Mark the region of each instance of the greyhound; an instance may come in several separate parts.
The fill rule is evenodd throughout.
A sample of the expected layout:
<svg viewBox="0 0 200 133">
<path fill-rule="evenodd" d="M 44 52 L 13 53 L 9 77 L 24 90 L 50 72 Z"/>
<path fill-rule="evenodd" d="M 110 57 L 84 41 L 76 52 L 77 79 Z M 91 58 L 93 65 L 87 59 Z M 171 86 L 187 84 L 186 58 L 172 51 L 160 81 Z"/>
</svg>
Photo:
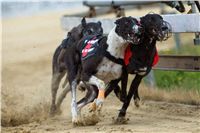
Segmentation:
<svg viewBox="0 0 200 133">
<path fill-rule="evenodd" d="M 122 77 L 116 80 L 111 81 L 107 88 L 106 92 L 106 96 L 114 89 L 116 94 L 121 100 L 124 103 L 119 113 L 117 120 L 117 122 L 124 122 L 127 108 L 128 108 L 131 99 L 134 94 L 134 99 L 136 107 L 137 106 L 139 106 L 139 101 L 138 88 L 141 81 L 151 70 L 153 65 L 155 65 L 158 61 L 158 54 L 156 48 L 156 41 L 163 41 L 167 40 L 170 36 L 171 31 L 171 27 L 169 23 L 163 20 L 163 19 L 160 15 L 156 14 L 148 14 L 140 18 L 140 22 L 142 27 L 143 27 L 145 32 L 142 33 L 140 37 L 141 37 L 140 42 L 136 45 L 130 45 L 127 49 L 125 56 L 125 69 L 123 71 Z M 134 74 L 136 75 L 132 82 L 127 97 L 126 94 L 126 88 L 128 76 L 128 74 Z M 118 85 L 120 79 L 122 84 L 122 88 L 120 91 L 120 87 Z M 132 53 L 131 57 L 127 55 L 128 51 Z"/>
<path fill-rule="evenodd" d="M 65 60 L 66 62 L 68 74 L 68 79 L 71 91 L 72 91 L 71 111 L 72 113 L 72 124 L 77 125 L 82 124 L 80 114 L 82 106 L 77 106 L 76 97 L 76 88 L 80 81 L 86 85 L 93 85 L 97 86 L 98 90 L 99 90 L 97 99 L 94 100 L 93 105 L 94 109 L 101 109 L 103 103 L 105 90 L 105 85 L 109 83 L 112 80 L 117 79 L 121 76 L 123 63 L 121 63 L 121 60 L 118 60 L 119 58 L 123 59 L 125 50 L 129 43 L 136 44 L 139 42 L 138 34 L 143 30 L 139 25 L 137 19 L 130 17 L 124 17 L 115 21 L 115 25 L 106 38 L 106 36 L 95 37 L 91 36 L 87 37 L 83 37 L 79 42 L 75 51 L 79 57 L 78 61 L 74 56 L 67 60 Z M 85 56 L 85 51 L 92 51 L 93 49 L 96 53 L 86 58 L 82 56 Z M 91 48 L 92 43 L 96 45 L 96 48 Z M 91 38 L 94 40 L 87 39 Z"/>
<path fill-rule="evenodd" d="M 72 56 L 76 56 L 73 50 L 72 49 L 83 36 L 99 34 L 103 34 L 103 30 L 101 26 L 101 22 L 99 20 L 96 24 L 95 22 L 86 23 L 86 21 L 84 17 L 81 22 L 81 24 L 76 27 L 75 27 L 70 31 L 69 31 L 67 36 L 57 48 L 54 53 L 52 65 L 52 80 L 51 85 L 52 101 L 50 111 L 50 115 L 52 115 L 52 116 L 59 112 L 60 106 L 61 103 L 59 99 L 62 99 L 63 95 L 61 95 L 58 99 L 57 103 L 56 104 L 56 99 L 57 91 L 59 87 L 61 79 L 63 78 L 67 71 L 67 68 L 65 64 L 65 59 L 66 59 Z M 63 88 L 65 85 L 66 84 L 63 84 Z M 62 90 L 65 91 L 66 89 Z"/>
</svg>

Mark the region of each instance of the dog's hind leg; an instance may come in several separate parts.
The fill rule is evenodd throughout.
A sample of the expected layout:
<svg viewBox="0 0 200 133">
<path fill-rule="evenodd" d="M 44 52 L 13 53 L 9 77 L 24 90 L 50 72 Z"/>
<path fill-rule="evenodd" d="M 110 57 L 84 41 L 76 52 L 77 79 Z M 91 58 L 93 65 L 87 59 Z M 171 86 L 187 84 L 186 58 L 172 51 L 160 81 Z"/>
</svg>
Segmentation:
<svg viewBox="0 0 200 133">
<path fill-rule="evenodd" d="M 62 86 L 62 88 L 66 88 L 67 82 L 68 84 L 68 79 L 66 78 L 63 83 Z"/>
<path fill-rule="evenodd" d="M 121 102 L 125 102 L 126 100 L 126 96 L 127 98 L 126 94 L 127 96 L 126 91 L 127 90 L 123 90 L 123 86 L 121 90 L 120 87 L 118 84 L 119 80 L 117 81 L 118 80 L 114 80 L 110 82 L 105 93 L 105 97 L 107 97 L 110 93 L 111 91 L 112 93 L 113 89 L 116 96 Z"/>
<path fill-rule="evenodd" d="M 68 83 L 67 82 L 64 89 L 58 98 L 56 105 L 57 112 L 61 112 L 60 107 L 64 99 L 69 91 L 70 91 L 70 87 Z"/>
<path fill-rule="evenodd" d="M 119 98 L 120 100 L 120 93 L 121 95 L 120 86 L 119 88 L 118 84 L 120 80 L 121 79 L 116 79 L 118 80 L 113 80 L 110 82 L 109 83 L 106 87 L 105 97 L 107 97 L 114 89 L 114 92 L 118 99 Z"/>
<path fill-rule="evenodd" d="M 68 92 L 70 91 L 70 86 L 69 86 L 69 83 L 67 78 L 64 80 L 64 83 L 62 84 L 62 86 L 64 89 L 60 95 L 59 98 L 58 97 L 57 104 L 56 104 L 57 110 L 61 112 L 60 110 L 60 105 L 61 105 Z M 66 76 L 67 77 L 67 76 Z"/>
<path fill-rule="evenodd" d="M 124 79 L 120 79 L 122 78 L 115 80 L 113 80 L 108 84 L 106 88 L 105 97 L 107 97 L 114 89 L 114 92 L 116 96 L 121 102 L 125 102 L 127 96 L 125 95 L 127 95 L 126 92 L 126 87 L 127 83 L 126 82 L 128 81 L 125 80 L 125 81 L 121 81 L 122 83 L 122 88 L 121 90 L 118 84 L 120 81 L 120 80 L 124 80 Z"/>
<path fill-rule="evenodd" d="M 93 100 L 97 97 L 98 93 L 98 88 L 96 86 L 92 85 L 85 85 L 85 87 L 87 90 L 86 96 L 77 102 L 77 106 L 78 110 L 82 110 L 80 109 L 89 103 L 93 101 L 95 101 Z"/>
<path fill-rule="evenodd" d="M 60 73 L 58 72 L 54 73 L 53 74 L 51 84 L 51 89 L 52 97 L 52 101 L 50 110 L 50 114 L 51 116 L 55 115 L 56 111 L 56 103 L 55 105 L 56 99 L 57 91 L 59 87 L 60 82 L 62 78 L 65 74 L 65 72 Z"/>
<path fill-rule="evenodd" d="M 105 83 L 101 80 L 94 76 L 91 76 L 89 79 L 88 84 L 96 85 L 99 91 L 98 90 L 98 95 L 97 99 L 94 99 L 96 100 L 92 103 L 91 110 L 93 111 L 97 110 L 100 111 L 103 104 L 103 102 L 105 98 Z"/>
<path fill-rule="evenodd" d="M 105 97 L 107 97 L 111 91 L 112 92 L 114 89 L 114 92 L 117 97 L 121 102 L 125 102 L 127 95 L 127 91 L 126 91 L 128 79 L 128 74 L 125 68 L 123 68 L 123 71 L 121 77 L 119 79 L 113 80 L 108 84 L 106 88 Z M 121 80 L 121 90 L 118 84 Z"/>
</svg>

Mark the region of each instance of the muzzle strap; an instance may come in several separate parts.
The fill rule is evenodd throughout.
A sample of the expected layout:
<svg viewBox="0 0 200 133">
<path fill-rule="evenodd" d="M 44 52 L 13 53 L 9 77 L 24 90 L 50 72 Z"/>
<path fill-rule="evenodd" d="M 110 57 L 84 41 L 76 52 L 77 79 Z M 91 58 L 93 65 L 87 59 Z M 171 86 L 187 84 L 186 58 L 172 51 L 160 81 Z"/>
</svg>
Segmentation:
<svg viewBox="0 0 200 133">
<path fill-rule="evenodd" d="M 166 27 L 166 29 L 161 29 L 164 37 L 163 36 L 163 41 L 164 41 L 171 37 L 172 28 L 170 24 L 166 21 L 163 21 L 163 27 Z"/>
</svg>

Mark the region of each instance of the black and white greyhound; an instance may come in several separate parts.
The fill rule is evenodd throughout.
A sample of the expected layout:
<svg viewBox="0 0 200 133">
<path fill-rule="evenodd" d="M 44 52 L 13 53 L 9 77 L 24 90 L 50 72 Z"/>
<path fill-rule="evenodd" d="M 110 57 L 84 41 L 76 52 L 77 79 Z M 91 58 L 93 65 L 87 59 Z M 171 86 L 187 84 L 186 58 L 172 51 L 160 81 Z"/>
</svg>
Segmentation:
<svg viewBox="0 0 200 133">
<path fill-rule="evenodd" d="M 123 122 L 125 119 L 126 111 L 130 103 L 132 97 L 134 96 L 135 105 L 139 107 L 139 103 L 138 103 L 140 99 L 138 93 L 138 88 L 140 84 L 142 79 L 151 71 L 152 67 L 152 66 L 156 64 L 158 60 L 158 56 L 156 48 L 156 41 L 163 41 L 167 40 L 170 36 L 171 31 L 171 27 L 169 23 L 163 20 L 163 18 L 158 14 L 148 14 L 140 18 L 140 22 L 142 27 L 143 27 L 145 32 L 142 33 L 141 36 L 140 42 L 136 45 L 130 45 L 130 50 L 132 54 L 133 55 L 129 57 L 129 62 L 124 64 L 126 64 L 125 70 L 124 70 L 121 78 L 117 80 L 111 81 L 108 87 L 106 93 L 106 97 L 114 88 L 117 95 L 117 96 L 121 96 L 121 101 L 125 102 L 124 103 L 119 113 L 117 120 L 117 122 Z M 127 97 L 126 94 L 126 88 L 128 76 L 128 74 L 134 74 L 136 75 L 133 80 L 132 82 Z M 123 85 L 121 91 L 120 90 L 118 84 L 120 80 Z M 122 94 L 117 94 L 120 93 Z"/>
<path fill-rule="evenodd" d="M 72 94 L 71 108 L 72 116 L 72 123 L 75 125 L 83 124 L 82 123 L 80 115 L 81 109 L 84 106 L 79 103 L 77 107 L 76 94 L 76 89 L 79 82 L 86 85 L 95 85 L 98 89 L 98 97 L 94 100 L 93 104 L 96 109 L 100 109 L 103 103 L 106 84 L 107 84 L 112 80 L 117 79 L 121 76 L 122 72 L 122 67 L 123 61 L 118 61 L 124 57 L 125 50 L 129 43 L 136 44 L 139 42 L 138 36 L 142 29 L 136 18 L 128 17 L 124 17 L 115 21 L 115 25 L 109 33 L 107 37 L 106 36 L 94 37 L 83 37 L 77 46 L 75 52 L 77 52 L 79 58 L 78 63 L 74 56 L 70 59 L 66 60 L 68 79 Z M 97 47 L 95 47 L 95 54 L 87 58 L 83 58 L 85 55 L 85 51 L 90 51 L 93 49 L 85 49 L 85 47 L 90 47 L 90 45 L 85 46 L 85 42 L 90 42 L 88 43 L 95 44 L 97 41 Z M 88 38 L 97 38 L 93 40 L 88 40 Z"/>
<path fill-rule="evenodd" d="M 86 22 L 85 18 L 83 18 L 80 24 L 76 27 L 75 27 L 70 31 L 69 31 L 67 36 L 57 48 L 55 52 L 54 53 L 52 64 L 52 80 L 51 85 L 52 101 L 50 111 L 50 115 L 54 115 L 54 114 L 59 112 L 60 106 L 62 100 L 65 96 L 61 94 L 57 100 L 56 100 L 57 91 L 59 87 L 62 78 L 63 78 L 67 71 L 67 67 L 65 64 L 65 60 L 71 59 L 72 56 L 76 57 L 76 55 L 73 49 L 75 48 L 75 46 L 78 42 L 83 36 L 92 35 L 101 35 L 103 34 L 103 30 L 101 26 L 101 22 L 100 21 L 87 23 Z M 64 88 L 63 93 L 66 93 L 66 89 L 65 90 Z M 65 85 L 64 83 L 63 88 Z"/>
</svg>

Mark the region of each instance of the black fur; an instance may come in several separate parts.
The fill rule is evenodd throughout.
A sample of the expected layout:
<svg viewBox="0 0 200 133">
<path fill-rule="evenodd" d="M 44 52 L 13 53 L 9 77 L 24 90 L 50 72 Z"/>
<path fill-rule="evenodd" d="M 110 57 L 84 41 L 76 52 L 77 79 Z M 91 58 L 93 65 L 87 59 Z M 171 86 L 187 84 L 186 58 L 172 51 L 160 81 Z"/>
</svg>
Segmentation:
<svg viewBox="0 0 200 133">
<path fill-rule="evenodd" d="M 56 101 L 56 97 L 59 86 L 61 80 L 67 72 L 69 76 L 70 75 L 74 75 L 77 74 L 72 72 L 74 71 L 68 71 L 68 67 L 69 68 L 73 67 L 73 69 L 77 70 L 79 66 L 75 65 L 76 64 L 80 62 L 80 59 L 78 54 L 76 54 L 76 45 L 80 39 L 84 36 L 90 35 L 103 34 L 103 30 L 101 26 L 101 22 L 93 23 L 95 22 L 87 23 L 86 22 L 85 18 L 83 18 L 81 22 L 81 24 L 76 27 L 75 27 L 69 32 L 68 33 L 67 38 L 63 40 L 56 50 L 53 56 L 52 69 L 52 81 L 51 85 L 52 97 L 52 102 L 50 112 L 51 115 L 54 115 L 58 110 L 59 112 L 60 103 L 61 105 L 63 99 L 68 91 L 66 88 L 58 99 L 57 104 Z"/>
<path fill-rule="evenodd" d="M 139 85 L 144 76 L 145 76 L 150 72 L 152 68 L 153 58 L 155 54 L 156 45 L 156 41 L 159 41 L 165 39 L 169 37 L 167 33 L 171 31 L 171 27 L 167 25 L 165 25 L 165 22 L 161 16 L 157 14 L 149 14 L 141 18 L 141 24 L 145 30 L 145 31 L 142 35 L 141 33 L 141 38 L 139 43 L 137 46 L 131 45 L 132 47 L 131 49 L 134 54 L 130 60 L 130 64 L 127 65 L 123 72 L 122 76 L 120 80 L 112 81 L 107 89 L 106 96 L 112 91 L 110 90 L 117 88 L 117 90 L 115 90 L 116 95 L 122 99 L 120 100 L 124 103 L 122 107 L 118 116 L 118 120 L 120 120 L 125 117 L 127 108 L 128 108 L 131 99 L 134 94 L 134 100 L 139 99 L 138 90 Z M 127 97 L 126 94 L 126 86 L 128 77 L 128 73 L 133 74 L 137 74 L 132 82 Z M 137 68 L 133 69 L 138 62 L 140 68 L 141 67 L 147 67 L 147 69 L 143 75 L 138 74 L 140 73 L 135 73 L 135 69 L 139 69 Z M 120 91 L 118 84 L 118 83 L 121 79 L 122 85 L 122 90 Z"/>
<path fill-rule="evenodd" d="M 81 81 L 88 81 L 91 76 L 92 75 L 96 74 L 97 70 L 97 68 L 99 64 L 102 60 L 105 54 L 106 50 L 108 46 L 106 42 L 107 41 L 107 37 L 105 36 L 106 37 L 102 37 L 102 39 L 98 41 L 99 46 L 98 46 L 95 54 L 89 58 L 85 59 L 87 60 L 82 60 L 81 65 L 82 63 L 81 77 Z M 86 37 L 81 39 L 81 40 L 78 44 L 77 50 L 78 48 L 78 53 L 81 53 L 82 49 L 82 46 L 83 42 L 87 36 Z"/>
<path fill-rule="evenodd" d="M 104 57 L 108 56 L 108 54 L 106 50 L 108 45 L 107 46 L 106 40 L 107 42 L 107 37 L 103 37 L 99 42 L 99 45 L 97 53 L 93 56 L 87 60 L 82 61 L 81 82 L 82 81 L 88 81 L 91 76 L 96 74 L 97 70 L 98 72 L 97 68 L 99 64 L 102 60 Z M 136 30 L 132 27 L 135 25 L 138 25 L 138 23 L 137 19 L 130 17 L 124 17 L 115 21 L 116 27 L 115 32 L 125 40 L 136 43 L 138 43 L 138 37 L 142 29 L 136 29 L 139 31 L 134 31 Z M 79 43 L 79 53 L 81 53 L 80 49 L 81 50 L 82 50 L 81 47 L 83 42 L 81 40 Z M 119 61 L 119 64 L 123 64 L 123 63 Z M 85 38 L 81 39 L 84 40 L 84 39 Z M 138 35 L 135 34 L 137 33 Z"/>
</svg>

